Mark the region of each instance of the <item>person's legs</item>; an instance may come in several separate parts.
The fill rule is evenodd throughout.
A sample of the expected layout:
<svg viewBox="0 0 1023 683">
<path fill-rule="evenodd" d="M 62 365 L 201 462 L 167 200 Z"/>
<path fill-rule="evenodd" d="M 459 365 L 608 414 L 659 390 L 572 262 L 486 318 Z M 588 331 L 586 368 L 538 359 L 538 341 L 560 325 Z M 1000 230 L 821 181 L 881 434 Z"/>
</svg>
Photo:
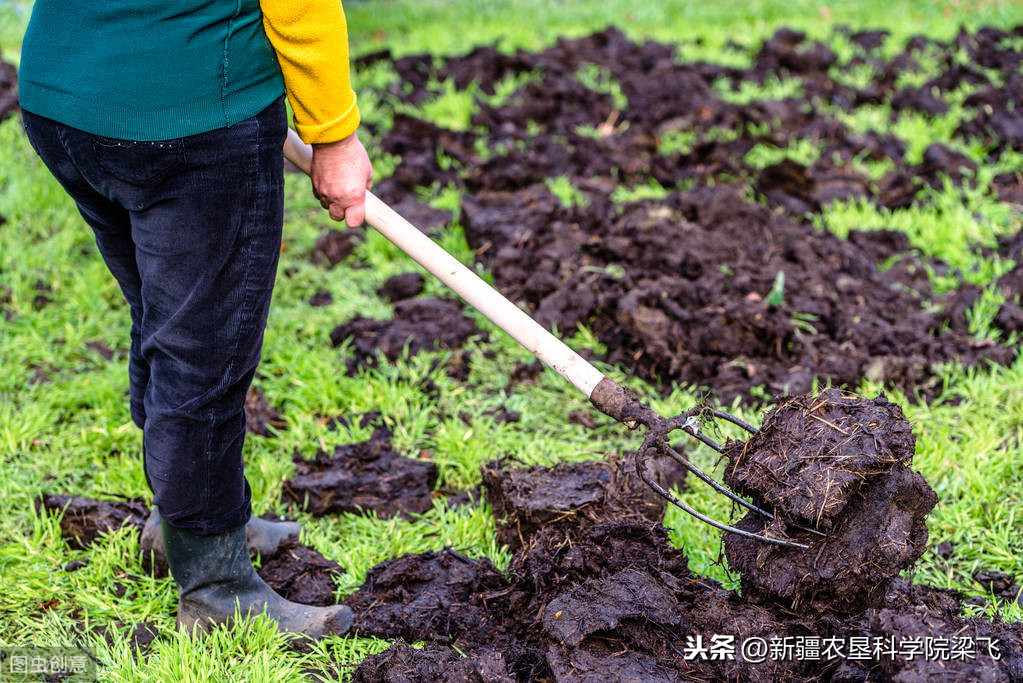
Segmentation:
<svg viewBox="0 0 1023 683">
<path fill-rule="evenodd" d="M 250 517 L 250 492 L 243 473 L 242 448 L 245 434 L 244 399 L 258 362 L 280 248 L 283 217 L 283 144 L 286 128 L 283 98 L 262 113 L 232 127 L 186 138 L 156 142 L 119 141 L 95 136 L 55 124 L 53 131 L 31 133 L 43 158 L 87 214 L 91 205 L 78 198 L 90 192 L 98 205 L 122 217 L 116 207 L 127 213 L 139 291 L 138 348 L 149 372 L 142 400 L 146 471 L 162 520 L 162 535 L 170 570 L 179 586 L 179 623 L 188 626 L 228 620 L 235 611 L 265 610 L 285 630 L 313 635 L 346 632 L 353 620 L 348 607 L 314 608 L 288 602 L 272 591 L 255 573 L 248 555 L 245 526 Z M 129 258 L 110 245 L 105 253 L 120 254 L 114 265 Z"/>
<path fill-rule="evenodd" d="M 129 394 L 132 419 L 140 429 L 145 429 L 146 415 L 143 401 L 149 381 L 150 368 L 141 351 L 141 335 L 143 312 L 142 283 L 136 259 L 136 247 L 132 237 L 132 214 L 116 201 L 96 190 L 82 174 L 68 150 L 74 150 L 77 156 L 90 156 L 94 147 L 93 137 L 55 122 L 24 111 L 23 118 L 26 131 L 34 148 L 75 202 L 86 223 L 93 229 L 98 248 L 106 264 L 118 283 L 130 308 L 131 320 L 129 368 Z M 281 547 L 298 542 L 300 530 L 297 524 L 290 522 L 274 522 L 252 517 L 246 527 L 250 550 L 265 556 L 271 554 Z M 142 535 L 141 544 L 144 551 L 164 552 L 159 512 L 156 505 Z M 90 160 L 84 167 L 91 176 L 98 175 Z M 175 150 L 174 159 L 180 158 Z"/>
<path fill-rule="evenodd" d="M 172 526 L 208 535 L 237 528 L 248 521 L 250 493 L 243 474 L 244 398 L 258 362 L 279 253 L 283 215 L 283 162 L 281 154 L 286 125 L 282 100 L 263 112 L 234 126 L 184 138 L 157 142 L 116 141 L 65 128 L 61 143 L 81 177 L 98 194 L 124 209 L 130 223 L 132 258 L 136 266 L 141 304 L 136 326 L 141 368 L 148 368 L 140 410 L 132 410 L 143 418 L 146 470 L 162 517 Z"/>
<path fill-rule="evenodd" d="M 283 162 L 280 154 L 286 125 L 282 105 L 227 129 L 182 139 L 180 173 L 171 165 L 157 195 L 140 194 L 132 215 L 132 228 L 145 305 L 141 334 L 142 357 L 149 363 L 151 377 L 144 398 L 147 467 L 154 487 L 154 501 L 169 525 L 207 535 L 237 528 L 249 518 L 249 490 L 243 474 L 242 450 L 245 433 L 244 399 L 259 360 L 263 334 L 279 256 L 283 215 Z M 117 162 L 118 149 L 100 149 L 99 161 Z"/>
<path fill-rule="evenodd" d="M 37 153 L 75 202 L 83 218 L 93 230 L 98 248 L 108 268 L 117 281 L 130 308 L 131 321 L 129 367 L 129 394 L 132 420 L 142 429 L 145 422 L 143 399 L 149 378 L 149 368 L 141 353 L 141 325 L 143 314 L 141 291 L 141 280 L 135 257 L 135 246 L 132 240 L 130 214 L 125 208 L 93 188 L 79 170 L 68 150 L 81 145 L 81 134 L 46 118 L 36 116 L 26 111 L 23 115 L 23 124 L 30 141 Z"/>
</svg>

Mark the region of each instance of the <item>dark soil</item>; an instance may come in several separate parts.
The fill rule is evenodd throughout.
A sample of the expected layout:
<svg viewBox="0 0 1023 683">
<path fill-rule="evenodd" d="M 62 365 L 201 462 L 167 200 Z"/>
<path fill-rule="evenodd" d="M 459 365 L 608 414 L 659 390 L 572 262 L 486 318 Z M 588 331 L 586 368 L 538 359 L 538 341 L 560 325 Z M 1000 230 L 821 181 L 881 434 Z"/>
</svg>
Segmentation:
<svg viewBox="0 0 1023 683">
<path fill-rule="evenodd" d="M 1015 357 L 1016 349 L 976 340 L 965 330 L 965 317 L 954 306 L 955 298 L 934 299 L 919 262 L 907 254 L 889 271 L 876 266 L 898 253 L 885 247 L 890 233 L 860 233 L 848 242 L 745 201 L 737 188 L 724 185 L 685 192 L 662 201 L 636 204 L 618 214 L 595 199 L 586 209 L 566 209 L 540 184 L 514 193 L 482 193 L 464 199 L 463 218 L 470 244 L 493 255 L 489 262 L 500 287 L 515 299 L 528 301 L 540 323 L 566 331 L 584 322 L 608 348 L 608 360 L 629 366 L 642 377 L 656 381 L 674 381 L 711 387 L 725 403 L 761 384 L 774 394 L 798 394 L 809 390 L 815 377 L 854 387 L 864 376 L 928 396 L 941 390 L 932 368 L 939 362 L 958 359 L 968 365 L 987 359 L 1006 364 Z M 780 276 L 785 280 L 780 296 L 771 297 Z M 940 307 L 936 313 L 924 310 L 931 303 Z"/>
<path fill-rule="evenodd" d="M 963 618 L 960 613 L 959 595 L 922 586 L 911 586 L 898 579 L 880 605 L 867 610 L 860 627 L 873 636 L 904 643 L 913 639 L 937 641 L 939 655 L 930 657 L 920 656 L 909 659 L 902 657 L 879 657 L 872 671 L 873 679 L 920 682 L 940 680 L 945 681 L 1023 681 L 1023 626 L 1019 623 L 1009 624 L 977 618 Z M 954 658 L 955 645 L 968 639 L 976 644 L 976 659 Z M 948 651 L 951 661 L 945 661 L 941 653 Z"/>
<path fill-rule="evenodd" d="M 36 508 L 41 514 L 44 510 L 54 514 L 62 514 L 60 521 L 61 533 L 71 548 L 85 549 L 103 535 L 116 530 L 126 525 L 141 531 L 149 515 L 149 508 L 138 499 L 132 499 L 121 501 L 104 501 L 61 494 L 41 494 L 35 501 Z"/>
<path fill-rule="evenodd" d="M 432 462 L 404 457 L 392 450 L 389 431 L 378 427 L 368 441 L 338 446 L 331 455 L 320 450 L 312 460 L 306 460 L 297 452 L 294 457 L 296 476 L 284 481 L 283 492 L 285 499 L 295 502 L 311 514 L 319 516 L 332 513 L 372 511 L 382 518 L 400 515 L 406 516 L 427 511 L 432 507 L 432 491 L 437 481 L 437 466 Z"/>
<path fill-rule="evenodd" d="M 425 285 L 425 280 L 424 276 L 418 273 L 403 273 L 388 278 L 379 290 L 379 294 L 390 301 L 394 302 L 415 297 L 422 293 Z"/>
<path fill-rule="evenodd" d="M 469 489 L 465 489 L 452 494 L 446 497 L 446 503 L 449 508 L 454 509 L 461 507 L 476 507 L 483 499 L 483 495 L 482 488 L 478 486 Z"/>
<path fill-rule="evenodd" d="M 659 520 L 663 507 L 634 475 L 635 455 L 603 463 L 582 463 L 514 470 L 493 463 L 483 470 L 487 498 L 498 513 L 500 537 L 514 540 L 515 553 L 505 575 L 490 564 L 450 550 L 401 556 L 371 569 L 363 586 L 344 601 L 354 609 L 358 634 L 427 644 L 421 651 L 400 643 L 358 665 L 354 680 L 415 681 L 452 680 L 480 681 L 739 680 L 928 680 L 940 674 L 946 680 L 1023 680 L 1022 626 L 962 617 L 958 594 L 910 584 L 887 569 L 869 589 L 853 594 L 836 583 L 863 585 L 862 574 L 849 568 L 888 562 L 888 548 L 851 558 L 832 547 L 872 536 L 874 545 L 889 546 L 895 530 L 908 528 L 917 510 L 933 506 L 933 493 L 900 461 L 869 477 L 835 518 L 831 539 L 801 556 L 765 554 L 757 576 L 795 577 L 803 602 L 751 585 L 743 574 L 745 600 L 713 581 L 690 574 L 684 552 L 671 546 Z M 976 658 L 935 661 L 880 656 L 861 661 L 833 659 L 748 661 L 738 653 L 732 660 L 692 657 L 693 637 L 701 636 L 706 647 L 713 634 L 734 636 L 736 645 L 748 638 L 864 638 L 873 639 L 946 638 L 950 648 L 965 635 L 975 638 Z M 259 574 L 284 596 L 308 604 L 331 605 L 340 567 L 310 548 L 288 548 L 264 560 Z M 125 522 L 140 529 L 149 511 L 139 503 L 111 503 L 48 495 L 38 504 L 53 511 L 69 506 L 63 533 L 77 548 Z M 849 412 L 882 422 L 894 412 L 881 400 L 856 402 L 838 395 Z M 977 580 L 994 591 L 1009 592 L 1014 576 L 978 571 Z M 371 441 L 339 449 L 380 451 L 387 448 L 386 433 L 380 429 Z M 783 419 L 792 402 L 775 409 L 783 415 L 768 417 L 774 436 L 799 420 Z M 828 566 L 836 573 L 808 588 L 800 581 L 813 572 L 819 580 Z M 658 473 L 662 483 L 678 482 L 678 472 L 671 468 Z M 142 649 L 151 629 L 137 632 Z M 987 653 L 988 642 L 998 649 L 999 660 Z M 851 539 L 842 536 L 848 527 L 858 529 Z M 914 507 L 906 498 L 926 500 Z"/>
<path fill-rule="evenodd" d="M 1023 205 L 1023 178 L 1020 171 L 1008 172 L 995 176 L 992 181 L 991 186 L 1000 200 L 1014 204 Z"/>
<path fill-rule="evenodd" d="M 525 545 L 538 530 L 578 525 L 580 519 L 596 520 L 599 515 L 612 515 L 618 520 L 639 519 L 658 521 L 663 518 L 666 503 L 636 476 L 635 454 L 622 459 L 602 462 L 562 463 L 552 468 L 537 466 L 526 469 L 506 469 L 507 462 L 492 463 L 483 469 L 483 480 L 487 500 L 491 505 L 494 516 L 499 522 L 499 541 L 515 550 Z M 659 460 L 651 463 L 657 481 L 667 489 L 682 485 L 686 471 L 672 460 Z"/>
<path fill-rule="evenodd" d="M 141 622 L 135 626 L 129 639 L 131 645 L 137 650 L 148 650 L 154 640 L 158 637 L 159 633 L 156 626 L 149 622 Z"/>
<path fill-rule="evenodd" d="M 987 590 L 1002 598 L 1010 600 L 1016 599 L 1020 594 L 1021 587 L 1016 584 L 1016 576 L 1011 574 L 989 570 L 980 569 L 973 573 L 973 578 Z"/>
<path fill-rule="evenodd" d="M 472 320 L 466 316 L 460 303 L 450 299 L 425 298 L 403 300 L 395 304 L 394 318 L 390 320 L 375 320 L 358 316 L 334 329 L 329 337 L 335 347 L 350 339 L 354 356 L 349 362 L 349 370 L 353 372 L 361 365 L 375 365 L 378 351 L 390 361 L 395 361 L 407 350 L 409 357 L 423 350 L 444 349 L 456 349 L 471 338 L 483 335 Z"/>
<path fill-rule="evenodd" d="M 576 514 L 532 530 L 515 553 L 507 580 L 488 564 L 447 552 L 405 556 L 382 564 L 372 570 L 365 585 L 346 603 L 367 615 L 358 619 L 359 633 L 452 645 L 472 660 L 496 649 L 503 653 L 508 672 L 520 680 L 686 680 L 744 676 L 750 680 L 769 680 L 789 671 L 809 669 L 791 664 L 751 666 L 741 662 L 683 661 L 681 633 L 732 633 L 769 636 L 799 632 L 801 622 L 755 605 L 745 604 L 713 582 L 690 575 L 683 552 L 670 547 L 664 528 L 636 513 L 624 520 L 621 504 L 630 500 L 642 509 L 642 493 L 610 489 L 607 495 L 596 499 L 586 487 L 558 485 L 567 476 L 563 468 L 530 468 L 526 473 L 489 468 L 489 480 L 531 481 L 562 499 L 545 515 L 566 515 L 565 502 L 574 498 Z M 356 676 L 384 675 L 388 658 L 364 660 Z M 403 680 L 429 680 L 430 669 L 419 672 L 412 661 Z M 499 500 L 507 489 L 521 494 L 520 486 L 495 488 L 488 483 L 488 497 Z M 533 505 L 529 515 L 545 514 Z M 512 530 L 504 523 L 502 533 Z"/>
<path fill-rule="evenodd" d="M 407 555 L 381 563 L 370 571 L 363 586 L 344 601 L 356 614 L 355 629 L 362 635 L 442 642 L 467 636 L 475 640 L 486 630 L 491 610 L 487 597 L 490 592 L 500 592 L 506 585 L 504 577 L 488 560 L 475 560 L 449 549 L 444 551 Z"/>
<path fill-rule="evenodd" d="M 258 571 L 261 578 L 278 593 L 289 600 L 303 604 L 326 606 L 335 604 L 334 593 L 337 586 L 333 578 L 346 571 L 339 564 L 324 557 L 321 553 L 307 546 L 298 546 L 293 548 L 282 549 L 270 558 L 265 557 Z"/>
<path fill-rule="evenodd" d="M 854 611 L 862 606 L 871 593 L 911 566 L 925 551 L 928 535 L 924 519 L 937 502 L 937 497 L 921 476 L 904 465 L 899 464 L 859 488 L 850 498 L 846 511 L 834 517 L 827 538 L 804 536 L 799 538 L 810 545 L 808 550 L 764 544 L 736 535 L 725 536 L 725 549 L 730 567 L 742 574 L 744 595 L 790 603 L 795 608 L 828 609 Z M 777 520 L 772 523 L 751 513 L 736 525 L 740 529 L 777 537 L 785 532 L 784 524 Z"/>
<path fill-rule="evenodd" d="M 633 473 L 634 455 L 608 463 L 579 463 L 515 470 L 494 462 L 483 470 L 486 495 L 498 521 L 499 538 L 515 550 L 505 577 L 488 564 L 450 551 L 404 556 L 378 565 L 347 603 L 357 612 L 359 634 L 428 642 L 421 654 L 401 643 L 358 666 L 356 680 L 430 681 L 447 670 L 467 680 L 489 680 L 481 667 L 491 665 L 494 679 L 578 681 L 785 680 L 1023 680 L 1023 626 L 963 617 L 958 593 L 909 584 L 897 574 L 916 560 L 927 542 L 923 519 L 937 500 L 924 481 L 909 468 L 914 440 L 899 409 L 883 399 L 861 400 L 833 391 L 783 402 L 765 419 L 764 446 L 729 444 L 730 452 L 743 454 L 746 479 L 762 486 L 755 497 L 791 507 L 797 520 L 814 510 L 826 511 L 831 534 L 801 554 L 725 538 L 730 562 L 743 576 L 743 597 L 689 571 L 683 551 L 670 546 L 656 506 Z M 946 638 L 946 650 L 965 634 L 977 638 L 975 659 L 890 656 L 747 659 L 737 652 L 734 658 L 693 657 L 696 635 L 706 648 L 713 634 L 734 636 L 737 646 L 748 638 L 837 639 L 845 653 L 853 637 L 880 648 L 898 638 Z M 814 443 L 803 466 L 781 469 L 776 444 L 801 431 L 807 434 L 795 444 Z M 843 486 L 846 504 L 840 508 L 823 503 L 816 482 L 823 477 L 838 479 L 855 470 L 861 481 Z M 783 476 L 747 476 L 761 459 Z M 805 479 L 804 498 L 778 495 Z M 998 588 L 1011 578 L 986 574 L 977 576 Z M 985 638 L 993 639 L 1001 659 L 991 657 Z M 820 430 L 811 415 L 828 420 L 835 426 Z M 829 448 L 845 457 L 828 460 L 822 457 Z M 763 520 L 740 522 L 762 532 Z M 849 433 L 848 444 L 834 437 L 841 429 Z"/>
<path fill-rule="evenodd" d="M 902 464 L 910 462 L 915 451 L 915 437 L 899 406 L 880 396 L 870 402 L 836 390 L 827 390 L 815 396 L 801 396 L 786 400 L 767 413 L 758 433 L 746 441 L 729 443 L 724 453 L 729 462 L 725 472 L 725 483 L 737 493 L 757 497 L 776 513 L 789 520 L 813 525 L 822 530 L 830 530 L 836 517 L 845 509 L 851 497 L 867 481 Z"/>
<path fill-rule="evenodd" d="M 382 653 L 367 657 L 354 673 L 352 683 L 410 683 L 414 681 L 444 681 L 454 683 L 512 683 L 515 679 L 508 674 L 507 667 L 502 652 L 495 650 L 488 650 L 464 656 L 449 647 L 431 644 L 419 650 L 400 641 Z"/>
<path fill-rule="evenodd" d="M 752 512 L 737 525 L 740 529 L 786 537 L 786 520 L 809 524 L 829 533 L 825 539 L 802 532 L 798 539 L 810 545 L 807 550 L 764 544 L 736 535 L 725 536 L 725 549 L 730 566 L 742 575 L 744 596 L 783 601 L 796 609 L 806 606 L 822 612 L 833 609 L 855 611 L 923 554 L 928 540 L 925 518 L 937 502 L 937 497 L 920 475 L 910 469 L 916 439 L 900 408 L 880 396 L 870 401 L 829 389 L 817 395 L 792 398 L 769 410 L 758 433 L 745 442 L 730 443 L 723 454 L 729 460 L 724 481 L 735 491 L 750 496 L 776 513 L 774 522 Z"/>
<path fill-rule="evenodd" d="M 1020 90 L 1022 53 L 1009 45 L 1010 32 L 992 29 L 961 33 L 948 43 L 914 38 L 887 60 L 877 57 L 874 32 L 867 32 L 858 53 L 843 64 L 827 46 L 785 28 L 751 51 L 752 67 L 743 70 L 700 62 L 679 64 L 674 45 L 633 42 L 613 28 L 584 38 L 560 41 L 544 51 L 503 54 L 487 46 L 443 61 L 416 55 L 392 61 L 401 81 L 383 95 L 420 103 L 438 93 L 431 84 L 450 78 L 458 89 L 474 84 L 489 93 L 502 78 L 529 73 L 537 75 L 500 104 L 478 103 L 471 132 L 455 132 L 401 113 L 383 136 L 382 147 L 402 160 L 386 187 L 390 202 L 414 197 L 417 189 L 453 183 L 463 191 L 461 222 L 472 246 L 504 292 L 533 311 L 542 324 L 566 333 L 585 323 L 608 349 L 606 360 L 624 364 L 649 381 L 710 387 L 726 403 L 760 385 L 773 395 L 809 392 L 814 378 L 854 388 L 866 376 L 926 398 L 941 390 L 933 368 L 946 361 L 1009 363 L 1018 349 L 980 341 L 969 335 L 954 296 L 936 296 L 928 282 L 926 266 L 947 272 L 946 264 L 924 262 L 901 235 L 855 231 L 848 241 L 817 230 L 803 218 L 837 199 L 860 197 L 895 210 L 927 201 L 925 190 L 945 183 L 973 185 L 977 165 L 946 144 L 930 145 L 919 164 L 907 161 L 905 143 L 882 130 L 853 135 L 833 112 L 891 101 L 894 119 L 909 114 L 935 115 L 946 108 L 941 96 L 964 84 L 972 86 L 960 135 L 980 135 L 999 148 L 1023 145 Z M 775 77 L 797 79 L 804 93 L 788 99 L 732 104 L 716 90 Z M 756 144 L 784 147 L 794 140 L 811 141 L 822 153 L 809 167 L 789 159 L 759 170 L 744 159 Z M 695 189 L 621 207 L 608 200 L 614 188 L 655 181 L 668 188 L 695 181 Z M 620 86 L 628 104 L 621 110 L 610 95 L 581 84 L 576 72 L 595 64 Z M 546 190 L 545 180 L 566 175 L 586 200 L 585 206 L 565 207 Z M 916 89 L 896 89 L 899 74 L 920 69 L 922 52 L 939 65 L 931 81 Z M 994 324 L 1006 332 L 1023 327 L 1023 313 L 1008 305 Z M 891 162 L 893 170 L 874 181 L 858 165 L 862 160 Z M 696 137 L 680 151 L 666 152 L 658 146 L 680 130 Z M 864 87 L 845 84 L 849 71 L 867 65 L 876 77 Z M 1017 196 L 1018 178 L 1005 174 L 993 187 L 1008 200 Z M 1000 75 L 1000 85 L 953 55 L 959 51 Z M 771 296 L 782 272 L 785 286 Z"/>
<path fill-rule="evenodd" d="M 317 239 L 311 255 L 311 260 L 315 263 L 332 268 L 347 258 L 363 240 L 362 231 L 353 229 L 344 230 L 326 229 Z"/>
<path fill-rule="evenodd" d="M 309 304 L 314 307 L 321 307 L 331 305 L 333 302 L 333 296 L 328 290 L 319 289 L 309 298 Z"/>
<path fill-rule="evenodd" d="M 271 427 L 278 431 L 287 428 L 287 423 L 277 408 L 271 405 L 266 398 L 262 390 L 254 386 L 250 386 L 245 401 L 246 431 L 250 434 L 269 438 L 272 434 L 268 427 Z"/>
</svg>

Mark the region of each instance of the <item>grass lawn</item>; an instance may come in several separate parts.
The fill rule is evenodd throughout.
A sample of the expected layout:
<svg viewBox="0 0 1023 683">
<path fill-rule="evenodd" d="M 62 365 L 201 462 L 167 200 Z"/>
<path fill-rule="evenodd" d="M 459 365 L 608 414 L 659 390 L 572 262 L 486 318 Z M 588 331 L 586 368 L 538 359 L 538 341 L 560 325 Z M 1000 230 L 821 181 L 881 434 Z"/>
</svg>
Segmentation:
<svg viewBox="0 0 1023 683">
<path fill-rule="evenodd" d="M 0 498 L 0 646 L 81 644 L 99 661 L 102 680 L 304 680 L 310 673 L 334 677 L 389 642 L 355 637 L 327 639 L 306 655 L 293 651 L 276 631 L 258 620 L 195 642 L 173 630 L 176 593 L 171 579 L 151 579 L 139 565 L 136 536 L 127 530 L 111 534 L 87 551 L 68 549 L 55 519 L 37 514 L 31 501 L 43 490 L 103 498 L 149 496 L 138 454 L 142 437 L 128 416 L 126 359 L 129 322 L 127 308 L 76 209 L 32 152 L 15 117 L 0 124 L 0 269 Z M 491 336 L 476 355 L 466 386 L 432 369 L 441 352 L 427 353 L 354 376 L 345 375 L 346 349 L 331 348 L 329 331 L 355 314 L 389 317 L 393 309 L 375 291 L 388 276 L 419 268 L 372 230 L 350 259 L 329 271 L 308 261 L 315 237 L 331 224 L 300 175 L 288 178 L 284 250 L 277 284 L 257 384 L 286 417 L 289 427 L 272 438 L 248 438 L 246 459 L 255 513 L 273 512 L 296 518 L 305 526 L 303 540 L 348 569 L 337 588 L 339 598 L 358 587 L 373 564 L 410 552 L 451 547 L 506 567 L 510 556 L 498 543 L 488 508 L 450 510 L 440 496 L 433 509 L 414 522 L 348 514 L 314 519 L 280 503 L 281 482 L 293 473 L 292 455 L 369 437 L 367 429 L 326 430 L 325 418 L 377 410 L 387 417 L 398 451 L 411 455 L 427 452 L 440 469 L 441 486 L 452 491 L 479 484 L 481 464 L 509 454 L 528 464 L 590 459 L 638 445 L 638 437 L 612 425 L 591 432 L 562 419 L 588 403 L 550 370 L 506 395 L 509 369 L 529 355 L 479 315 L 474 317 Z M 1023 6 L 1008 2 L 808 2 L 800 0 L 729 3 L 586 1 L 351 0 L 345 3 L 355 55 L 388 47 L 397 55 L 426 51 L 440 55 L 467 52 L 473 45 L 495 43 L 502 49 L 539 48 L 562 36 L 579 36 L 613 23 L 629 35 L 677 43 L 682 59 L 740 63 L 749 57 L 723 47 L 731 39 L 751 47 L 784 24 L 825 39 L 836 25 L 891 29 L 893 51 L 914 33 L 948 40 L 962 26 L 1023 24 Z M 1023 606 L 993 597 L 971 578 L 977 568 L 1023 574 L 1023 360 L 1007 367 L 967 370 L 952 365 L 943 370 L 944 392 L 926 405 L 889 391 L 913 423 L 919 446 L 914 464 L 941 498 L 929 521 L 931 547 L 918 564 L 913 579 L 989 599 L 988 613 L 1019 621 Z M 885 227 L 904 231 L 916 249 L 962 269 L 965 279 L 984 284 L 1009 267 L 975 248 L 1023 228 L 1019 212 L 984 193 L 984 179 L 1021 166 L 1015 153 L 991 162 L 983 150 L 948 141 L 950 122 L 905 118 L 896 132 L 916 155 L 935 140 L 958 146 L 980 164 L 977 192 L 946 188 L 928 206 L 889 213 L 856 201 L 833 205 L 819 217 L 820 227 L 842 235 L 852 227 Z M 692 570 L 737 586 L 721 560 L 719 535 L 680 511 L 670 511 L 665 523 L 688 553 Z M 394 77 L 386 64 L 353 74 L 366 120 L 385 126 L 391 112 L 372 91 Z M 15 63 L 31 3 L 0 0 L 0 55 Z M 408 111 L 453 128 L 468 120 L 472 99 L 453 91 Z M 459 193 L 446 189 L 428 198 L 436 206 L 457 212 L 440 241 L 465 262 L 473 260 L 457 220 Z M 673 414 L 695 401 L 695 391 L 679 386 L 665 397 L 632 380 L 662 413 Z M 696 486 L 685 500 L 718 518 L 729 517 L 728 504 Z M 128 636 L 143 621 L 153 623 L 161 634 L 147 653 L 136 657 Z M 502 405 L 522 415 L 518 423 L 497 423 L 484 412 Z M 413 387 L 428 376 L 442 389 L 437 402 Z M 332 292 L 335 303 L 316 309 L 306 303 L 320 289 Z M 944 540 L 956 543 L 953 561 L 942 560 L 933 549 Z M 598 344 L 584 329 L 569 341 L 578 348 Z M 712 468 L 714 453 L 694 450 L 693 460 Z M 760 408 L 734 407 L 736 413 L 759 422 Z M 385 178 L 394 160 L 378 158 L 377 178 Z M 953 288 L 960 279 L 935 275 L 937 288 Z M 777 150 L 757 150 L 759 164 L 773 163 Z M 974 333 L 990 334 L 990 320 L 977 319 Z M 848 120 L 854 130 L 886 118 Z M 88 565 L 70 573 L 63 566 L 88 557 Z M 444 286 L 430 279 L 426 294 L 443 294 Z M 873 395 L 883 387 L 867 383 L 858 390 Z M 108 361 L 93 341 L 114 350 Z M 93 628 L 111 627 L 107 639 Z"/>
</svg>

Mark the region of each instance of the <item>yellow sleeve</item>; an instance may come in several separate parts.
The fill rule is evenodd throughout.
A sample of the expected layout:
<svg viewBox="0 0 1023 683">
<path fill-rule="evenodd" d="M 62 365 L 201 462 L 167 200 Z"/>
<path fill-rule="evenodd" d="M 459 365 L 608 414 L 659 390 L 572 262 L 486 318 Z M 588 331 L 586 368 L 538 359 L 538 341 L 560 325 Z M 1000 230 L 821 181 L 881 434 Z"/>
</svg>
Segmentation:
<svg viewBox="0 0 1023 683">
<path fill-rule="evenodd" d="M 340 0 L 260 0 L 265 32 L 278 57 L 284 79 L 286 92 L 293 109 L 296 130 L 303 141 L 310 144 L 335 142 L 348 136 L 357 129 L 360 119 L 355 94 L 351 85 L 346 18 Z"/>
</svg>

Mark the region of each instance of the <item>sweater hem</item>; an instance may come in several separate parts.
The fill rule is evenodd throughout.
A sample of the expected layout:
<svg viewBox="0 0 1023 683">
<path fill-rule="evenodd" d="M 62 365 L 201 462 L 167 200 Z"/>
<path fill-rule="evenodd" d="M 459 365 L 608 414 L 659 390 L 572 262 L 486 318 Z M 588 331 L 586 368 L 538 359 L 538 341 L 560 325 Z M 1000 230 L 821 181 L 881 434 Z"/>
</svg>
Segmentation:
<svg viewBox="0 0 1023 683">
<path fill-rule="evenodd" d="M 19 90 L 20 107 L 30 112 L 91 134 L 122 140 L 145 141 L 167 140 L 199 134 L 231 126 L 259 113 L 284 93 L 283 85 L 278 78 L 241 91 L 231 93 L 222 101 L 219 92 L 203 99 L 159 109 L 115 105 L 90 101 L 70 93 L 29 81 L 22 81 Z"/>
</svg>

